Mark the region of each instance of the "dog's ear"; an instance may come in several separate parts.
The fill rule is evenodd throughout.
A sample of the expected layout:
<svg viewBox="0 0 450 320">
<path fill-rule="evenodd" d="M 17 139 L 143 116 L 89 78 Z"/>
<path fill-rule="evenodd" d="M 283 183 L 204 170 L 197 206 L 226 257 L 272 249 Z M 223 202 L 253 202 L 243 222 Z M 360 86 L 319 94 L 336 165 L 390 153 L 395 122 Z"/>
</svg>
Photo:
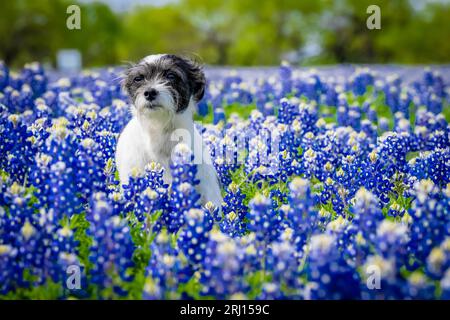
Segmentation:
<svg viewBox="0 0 450 320">
<path fill-rule="evenodd" d="M 125 63 L 123 71 L 122 71 L 119 76 L 120 82 L 121 89 L 128 93 L 129 89 L 128 91 L 127 83 L 128 77 L 131 71 L 136 65 L 135 63 L 127 61 Z"/>
<path fill-rule="evenodd" d="M 188 67 L 187 72 L 190 82 L 192 85 L 192 94 L 197 103 L 203 98 L 206 84 L 206 80 L 202 65 L 196 61 L 191 59 L 185 58 L 185 61 Z"/>
</svg>

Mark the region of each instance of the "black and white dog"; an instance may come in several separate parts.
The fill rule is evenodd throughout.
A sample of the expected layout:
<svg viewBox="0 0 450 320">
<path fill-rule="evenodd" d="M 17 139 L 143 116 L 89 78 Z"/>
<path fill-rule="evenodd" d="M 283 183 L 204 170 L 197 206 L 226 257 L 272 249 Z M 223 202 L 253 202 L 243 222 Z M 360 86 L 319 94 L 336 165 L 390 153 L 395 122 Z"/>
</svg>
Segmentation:
<svg viewBox="0 0 450 320">
<path fill-rule="evenodd" d="M 217 174 L 213 165 L 208 151 L 200 134 L 194 126 L 193 113 L 197 102 L 203 97 L 205 88 L 205 77 L 200 65 L 188 59 L 171 54 L 149 55 L 125 71 L 123 82 L 123 87 L 130 97 L 132 104 L 132 118 L 119 137 L 116 153 L 116 161 L 122 185 L 128 183 L 130 174 L 135 170 L 142 172 L 147 164 L 154 162 L 161 164 L 165 168 L 164 177 L 165 183 L 171 183 L 172 179 L 169 168 L 172 152 L 180 141 L 190 148 L 198 168 L 197 177 L 200 181 L 197 190 L 200 194 L 202 203 L 212 202 L 216 207 L 220 207 L 222 200 Z"/>
</svg>

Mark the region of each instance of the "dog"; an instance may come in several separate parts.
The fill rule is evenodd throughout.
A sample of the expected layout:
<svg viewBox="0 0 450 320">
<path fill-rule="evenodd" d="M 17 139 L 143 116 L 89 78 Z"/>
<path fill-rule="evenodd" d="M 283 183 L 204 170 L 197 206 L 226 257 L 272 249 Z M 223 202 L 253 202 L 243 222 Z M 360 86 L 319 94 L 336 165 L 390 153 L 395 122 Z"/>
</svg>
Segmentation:
<svg viewBox="0 0 450 320">
<path fill-rule="evenodd" d="M 115 157 L 120 179 L 122 186 L 128 184 L 130 175 L 135 171 L 142 172 L 148 163 L 155 162 L 161 164 L 164 168 L 164 182 L 169 184 L 173 181 L 170 172 L 171 155 L 178 143 L 185 143 L 190 149 L 197 165 L 197 177 L 199 184 L 195 186 L 201 197 L 201 204 L 212 202 L 217 208 L 221 207 L 222 199 L 220 186 L 216 170 L 213 165 L 207 148 L 193 121 L 193 113 L 196 109 L 196 105 L 204 96 L 206 81 L 201 65 L 187 58 L 170 54 L 160 54 L 146 56 L 138 63 L 130 66 L 124 73 L 122 83 L 123 88 L 130 98 L 132 117 L 119 136 Z"/>
</svg>

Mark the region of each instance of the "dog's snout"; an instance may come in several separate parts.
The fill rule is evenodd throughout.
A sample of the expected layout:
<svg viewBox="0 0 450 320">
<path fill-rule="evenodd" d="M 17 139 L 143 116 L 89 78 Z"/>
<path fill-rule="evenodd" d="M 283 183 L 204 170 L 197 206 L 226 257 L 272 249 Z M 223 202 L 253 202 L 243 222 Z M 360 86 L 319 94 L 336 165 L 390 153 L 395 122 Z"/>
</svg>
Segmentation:
<svg viewBox="0 0 450 320">
<path fill-rule="evenodd" d="M 149 89 L 144 92 L 144 97 L 145 95 L 146 100 L 151 101 L 155 99 L 158 94 L 157 90 L 152 88 L 153 89 Z"/>
</svg>

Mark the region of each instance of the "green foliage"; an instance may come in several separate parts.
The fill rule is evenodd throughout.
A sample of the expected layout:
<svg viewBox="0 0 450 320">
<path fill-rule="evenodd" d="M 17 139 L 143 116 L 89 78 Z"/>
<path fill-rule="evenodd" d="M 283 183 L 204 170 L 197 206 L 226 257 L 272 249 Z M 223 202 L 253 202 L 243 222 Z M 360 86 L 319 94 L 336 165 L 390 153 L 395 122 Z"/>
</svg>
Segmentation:
<svg viewBox="0 0 450 320">
<path fill-rule="evenodd" d="M 256 106 L 253 104 L 247 105 L 243 105 L 238 103 L 234 103 L 224 107 L 224 109 L 225 115 L 227 119 L 233 114 L 237 114 L 240 118 L 244 119 L 248 119 L 252 111 L 256 109 Z"/>
<path fill-rule="evenodd" d="M 239 116 L 240 118 L 244 119 L 248 119 L 251 113 L 256 107 L 254 104 L 246 105 L 245 105 L 238 103 L 235 103 L 227 105 L 229 104 L 223 106 L 224 112 L 227 119 L 231 116 L 229 115 L 235 114 Z M 200 116 L 198 113 L 194 114 L 194 119 L 195 121 L 199 121 L 205 123 L 212 123 L 213 121 L 213 115 L 212 108 L 209 104 L 208 109 L 208 114 L 205 116 Z"/>
<path fill-rule="evenodd" d="M 442 112 L 444 115 L 447 122 L 450 122 L 450 104 L 444 104 L 443 110 Z"/>
<path fill-rule="evenodd" d="M 150 246 L 154 239 L 156 234 L 152 232 L 150 226 L 154 225 L 159 218 L 162 212 L 158 211 L 149 215 L 146 224 L 138 221 L 133 213 L 130 213 L 127 218 L 130 228 L 130 233 L 136 248 L 133 255 L 133 259 L 135 264 L 133 268 L 130 272 L 134 277 L 132 283 L 125 283 L 124 286 L 129 292 L 128 298 L 133 299 L 141 299 L 143 290 L 146 280 L 145 270 L 150 260 L 151 254 Z M 150 227 L 145 227 L 146 225 Z"/>
<path fill-rule="evenodd" d="M 78 248 L 79 252 L 79 258 L 82 265 L 86 268 L 87 274 L 91 268 L 91 262 L 89 261 L 90 247 L 92 246 L 93 240 L 87 233 L 90 225 L 85 216 L 85 212 L 77 215 L 72 216 L 70 223 L 70 227 L 74 232 L 74 238 L 79 244 Z"/>
<path fill-rule="evenodd" d="M 194 275 L 187 283 L 179 285 L 178 291 L 180 294 L 184 292 L 191 297 L 196 300 L 204 300 L 213 299 L 213 297 L 210 297 L 210 298 L 200 295 L 200 292 L 202 287 L 198 280 L 198 276 Z"/>
<path fill-rule="evenodd" d="M 53 281 L 49 281 L 43 285 L 37 286 L 32 286 L 29 288 L 20 288 L 13 292 L 8 293 L 6 296 L 2 296 L 2 299 L 9 300 L 18 300 L 18 299 L 22 300 L 26 299 L 35 300 L 56 300 L 62 296 L 62 290 L 61 284 L 52 282 Z"/>
</svg>

